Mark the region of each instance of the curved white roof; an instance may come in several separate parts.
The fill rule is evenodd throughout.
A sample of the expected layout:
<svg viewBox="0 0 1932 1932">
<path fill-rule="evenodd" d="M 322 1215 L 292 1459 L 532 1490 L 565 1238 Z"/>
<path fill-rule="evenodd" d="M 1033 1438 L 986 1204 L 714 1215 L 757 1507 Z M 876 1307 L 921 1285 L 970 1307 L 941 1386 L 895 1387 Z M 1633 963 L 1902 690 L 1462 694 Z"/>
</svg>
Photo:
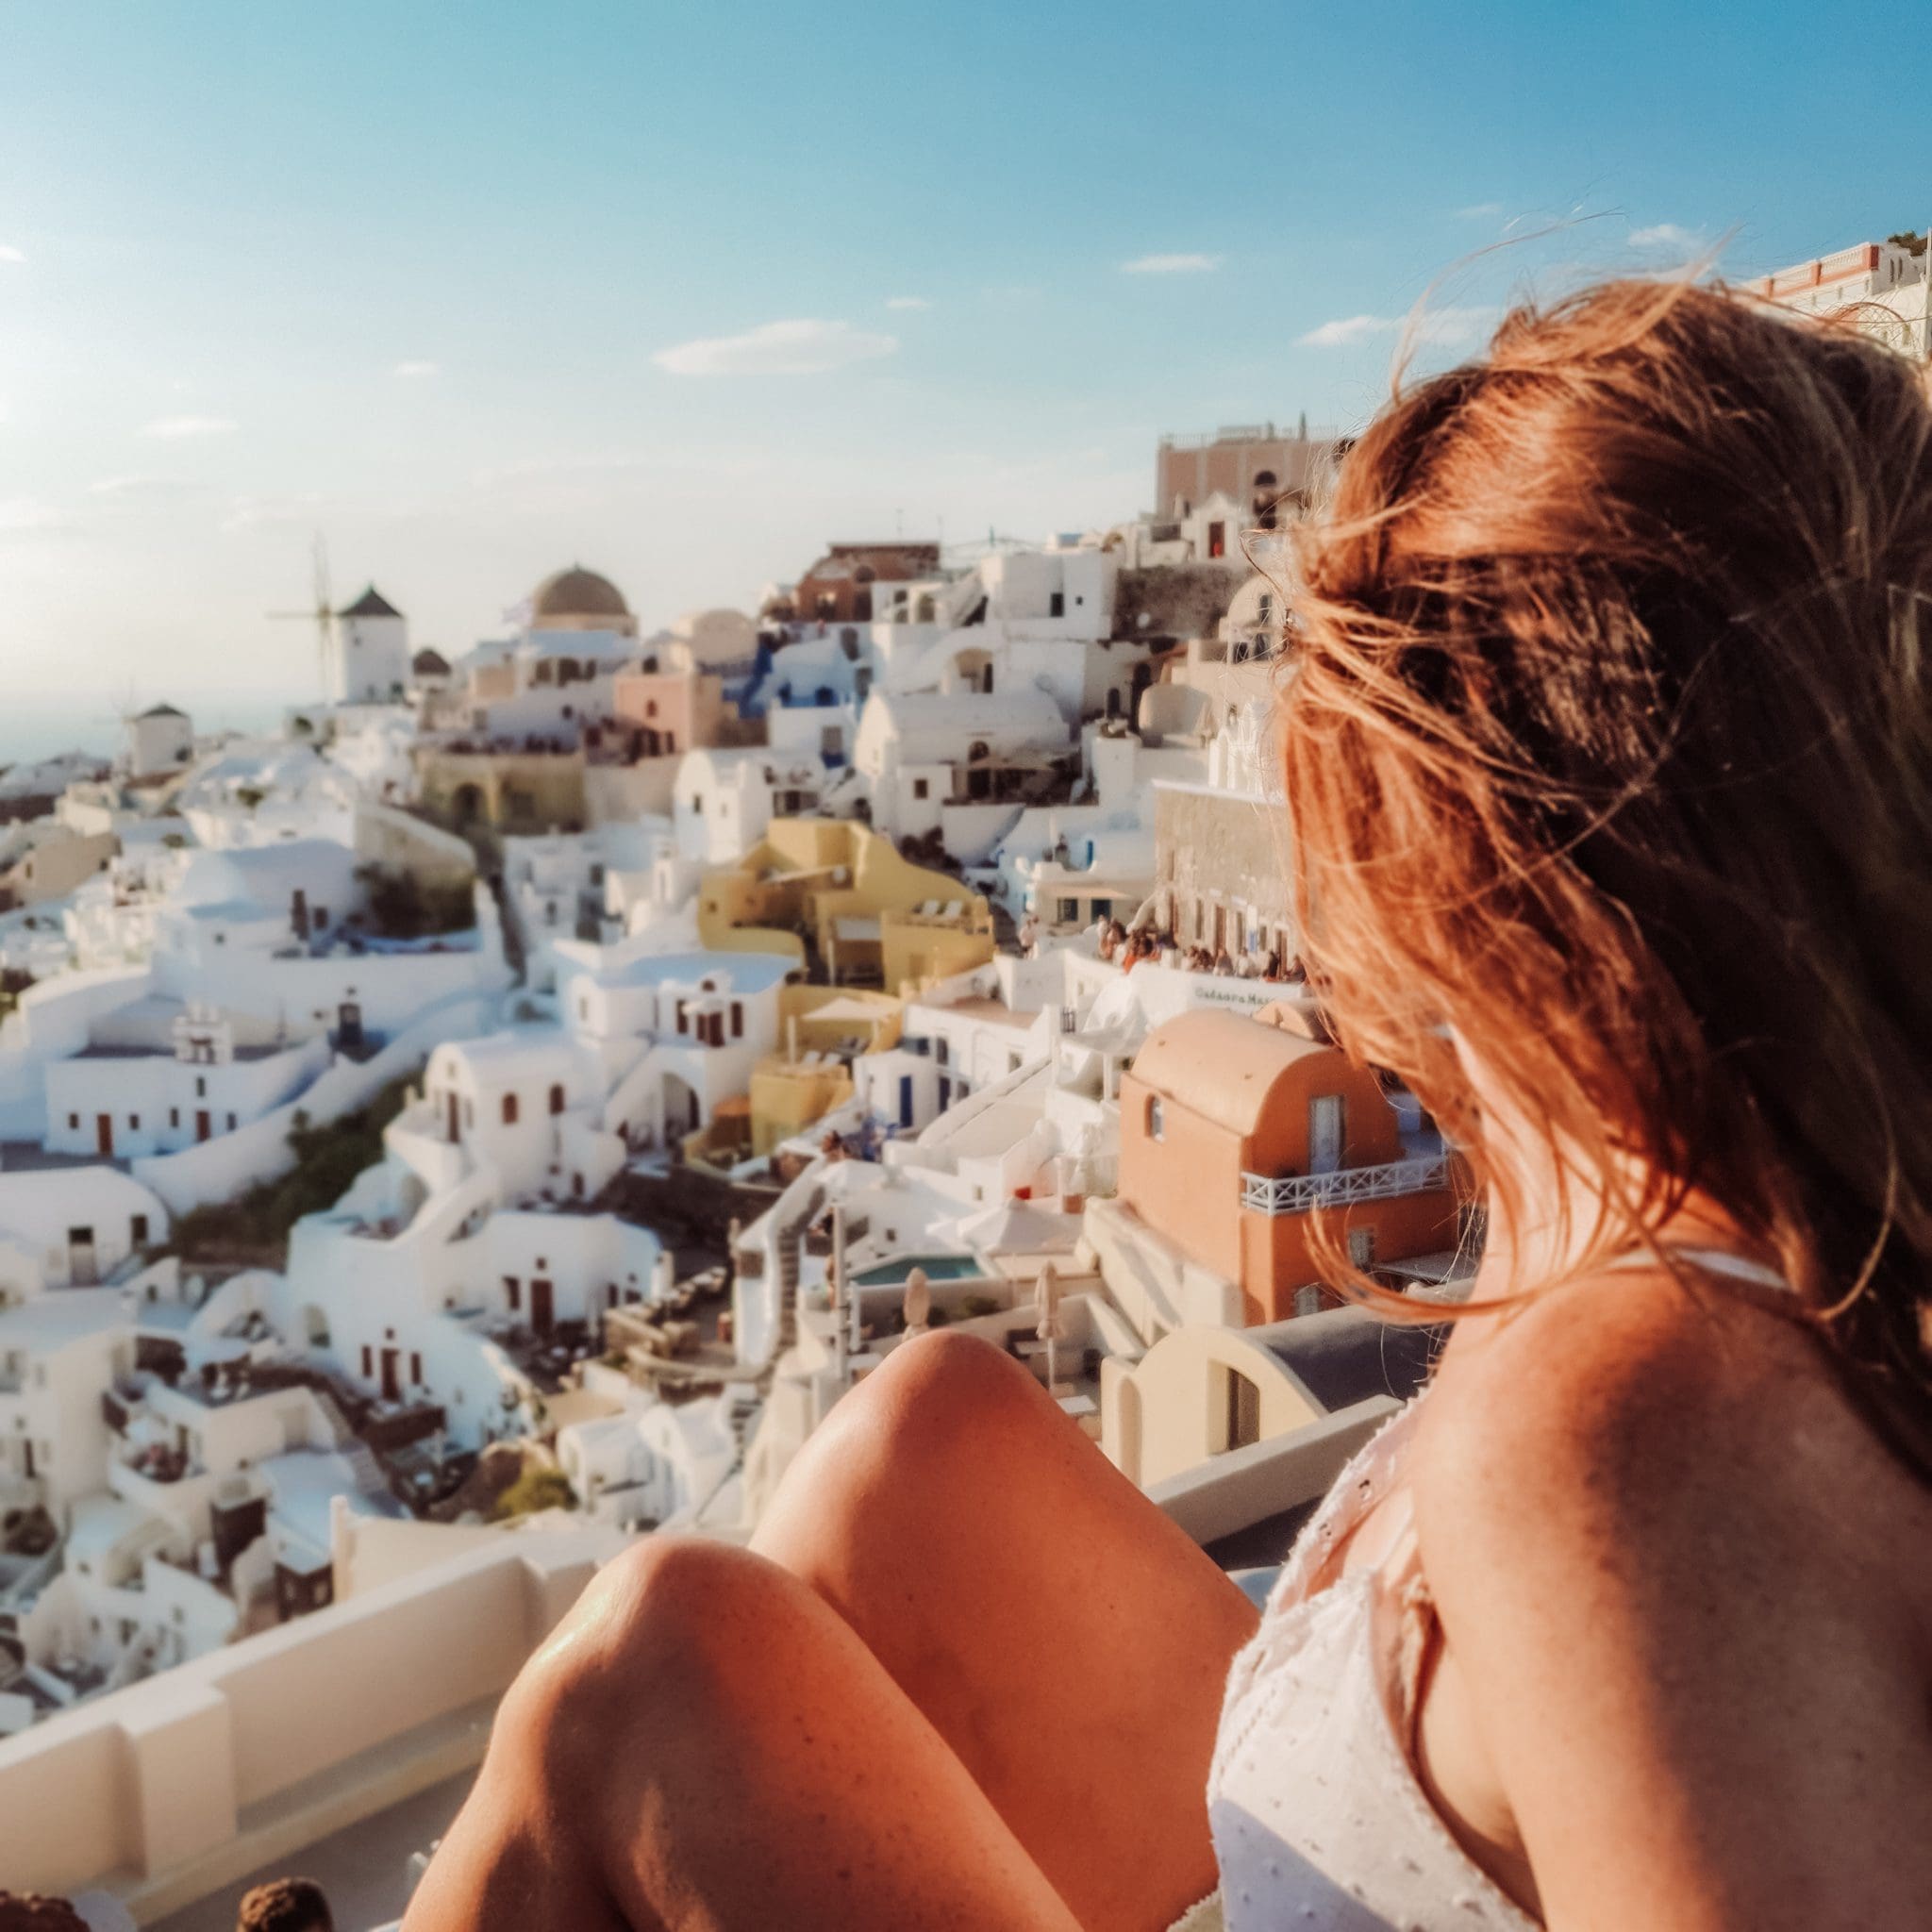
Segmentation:
<svg viewBox="0 0 1932 1932">
<path fill-rule="evenodd" d="M 759 993 L 781 982 L 798 964 L 791 956 L 758 952 L 701 951 L 668 954 L 647 954 L 592 974 L 597 985 L 636 987 L 694 984 L 708 977 L 721 978 L 731 991 L 742 993 Z"/>
<path fill-rule="evenodd" d="M 0 1349 L 47 1355 L 76 1341 L 125 1328 L 131 1330 L 135 1323 L 121 1291 L 115 1289 L 69 1289 L 49 1291 L 0 1314 Z"/>
<path fill-rule="evenodd" d="M 191 908 L 242 901 L 275 912 L 286 910 L 295 891 L 302 890 L 311 901 L 341 906 L 353 888 L 358 859 L 351 848 L 327 839 L 294 839 L 253 846 L 200 851 L 190 861 L 170 897 L 176 906 Z"/>
</svg>

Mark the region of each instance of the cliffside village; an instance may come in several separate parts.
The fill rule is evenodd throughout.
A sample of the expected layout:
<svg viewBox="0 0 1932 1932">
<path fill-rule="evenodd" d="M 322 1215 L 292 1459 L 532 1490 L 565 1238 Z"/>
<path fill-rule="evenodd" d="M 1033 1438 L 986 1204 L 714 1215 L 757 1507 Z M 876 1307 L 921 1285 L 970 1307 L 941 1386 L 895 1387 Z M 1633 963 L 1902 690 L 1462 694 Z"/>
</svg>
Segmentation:
<svg viewBox="0 0 1932 1932">
<path fill-rule="evenodd" d="M 163 1723 L 148 1763 L 134 1690 L 207 1698 L 232 1657 L 284 1673 L 277 1710 L 306 1708 L 299 1634 L 325 1608 L 426 1685 L 437 1670 L 375 1613 L 537 1562 L 552 1581 L 654 1527 L 747 1536 L 791 1458 L 843 1392 L 912 1336 L 947 1324 L 992 1338 L 1025 1363 L 1130 1477 L 1173 1500 L 1206 1542 L 1267 1532 L 1391 1407 L 1388 1357 L 1367 1319 L 1317 1286 L 1316 1223 L 1392 1291 L 1453 1296 L 1471 1262 L 1453 1156 L 1416 1104 L 1330 1045 L 1305 984 L 1271 790 L 1271 698 L 1291 665 L 1276 595 L 1240 544 L 1320 488 L 1334 443 L 1261 425 L 1159 446 L 1158 516 L 961 558 L 928 542 L 837 542 L 749 613 L 707 609 L 645 637 L 622 587 L 576 564 L 537 585 L 516 630 L 457 657 L 416 645 L 405 612 L 374 586 L 325 621 L 327 701 L 292 708 L 274 738 L 205 737 L 172 705 L 131 717 L 112 764 L 78 754 L 0 779 L 0 1774 L 13 1819 L 31 1824 L 37 1737 L 72 1753 L 84 1708 L 155 1793 L 183 1736 Z M 35 1878 L 52 1889 L 116 1871 L 150 1907 L 249 1837 L 236 1777 L 192 1779 L 108 1844 L 64 1808 Z M 1278 1452 L 1313 1442 L 1312 1473 L 1283 1491 Z M 372 1678 L 337 1661 L 335 1695 L 369 1705 Z M 380 1722 L 407 1726 L 410 1696 L 391 1682 Z M 1187 1495 L 1212 1468 L 1245 1479 Z"/>
</svg>

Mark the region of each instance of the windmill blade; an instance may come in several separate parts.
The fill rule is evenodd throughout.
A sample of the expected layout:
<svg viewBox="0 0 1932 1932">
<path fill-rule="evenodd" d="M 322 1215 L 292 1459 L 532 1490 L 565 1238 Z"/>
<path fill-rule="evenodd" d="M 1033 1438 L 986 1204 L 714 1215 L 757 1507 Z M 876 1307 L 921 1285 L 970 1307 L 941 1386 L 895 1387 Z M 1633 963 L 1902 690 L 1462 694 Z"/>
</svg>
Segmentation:
<svg viewBox="0 0 1932 1932">
<path fill-rule="evenodd" d="M 326 545 L 324 536 L 318 531 L 313 539 L 313 576 L 315 617 L 318 635 L 319 663 L 325 695 L 330 691 L 330 658 L 334 621 Z"/>
<path fill-rule="evenodd" d="M 297 620 L 314 625 L 316 632 L 319 664 L 325 699 L 329 692 L 329 672 L 336 620 L 330 591 L 330 576 L 325 539 L 318 531 L 313 540 L 311 557 L 311 606 L 302 610 L 273 610 L 265 613 L 272 621 Z"/>
</svg>

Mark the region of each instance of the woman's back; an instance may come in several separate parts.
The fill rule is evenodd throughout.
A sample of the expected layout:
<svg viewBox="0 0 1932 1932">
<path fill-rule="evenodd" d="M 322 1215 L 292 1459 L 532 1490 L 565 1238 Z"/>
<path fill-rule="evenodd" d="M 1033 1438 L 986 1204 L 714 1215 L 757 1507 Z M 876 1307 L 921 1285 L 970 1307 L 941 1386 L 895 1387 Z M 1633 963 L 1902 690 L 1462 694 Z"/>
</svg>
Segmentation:
<svg viewBox="0 0 1932 1932">
<path fill-rule="evenodd" d="M 1438 1381 L 1352 1463 L 1302 1539 L 1231 1678 L 1209 1793 L 1229 1932 L 1282 1924 L 1338 1928 L 1567 1925 L 1907 1924 L 1932 1874 L 1932 1505 L 1847 1398 L 1816 1344 L 1768 1301 L 1757 1307 L 1718 1290 L 1700 1307 L 1668 1275 L 1637 1260 L 1559 1290 L 1504 1326 L 1466 1325 L 1452 1341 Z M 1778 1847 L 1740 1874 L 1705 1852 L 1739 1839 Z M 1900 1811 L 1870 1803 L 1876 1779 L 1924 1826 L 1899 1839 Z M 1650 1858 L 1603 1857 L 1633 1832 L 1648 1840 Z M 1795 1749 L 1803 1775 L 1763 1777 Z M 1848 1878 L 1844 1853 L 1863 1837 L 1866 1856 Z"/>
</svg>

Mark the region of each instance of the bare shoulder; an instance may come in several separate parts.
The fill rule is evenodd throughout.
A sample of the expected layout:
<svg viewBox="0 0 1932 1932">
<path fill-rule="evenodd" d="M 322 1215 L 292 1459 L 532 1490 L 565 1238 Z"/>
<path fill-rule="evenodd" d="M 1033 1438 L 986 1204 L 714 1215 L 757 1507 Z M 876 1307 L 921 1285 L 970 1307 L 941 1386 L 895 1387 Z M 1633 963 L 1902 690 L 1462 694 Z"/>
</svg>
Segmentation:
<svg viewBox="0 0 1932 1932">
<path fill-rule="evenodd" d="M 1879 1531 L 1882 1543 L 1896 1539 L 1900 1511 L 1932 1520 L 1932 1499 L 1891 1457 L 1856 1407 L 1811 1333 L 1716 1284 L 1687 1290 L 1660 1270 L 1617 1270 L 1539 1295 L 1507 1317 L 1476 1317 L 1453 1341 L 1419 1424 L 1412 1473 L 1421 1520 L 1500 1557 L 1517 1539 L 1561 1540 L 1566 1531 L 1643 1539 L 1647 1561 L 1668 1568 L 1674 1556 L 1701 1562 L 1734 1545 L 1755 1567 Z"/>
<path fill-rule="evenodd" d="M 1698 1928 L 1919 1925 L 1932 1875 L 1932 1499 L 1874 1436 L 1806 1331 L 1715 1287 L 1690 1295 L 1665 1275 L 1623 1271 L 1557 1290 L 1518 1313 L 1457 1337 L 1419 1420 L 1408 1463 L 1424 1568 L 1439 1606 L 1447 1650 L 1534 1873 L 1545 1922 L 1554 1926 L 1658 1924 Z"/>
</svg>

